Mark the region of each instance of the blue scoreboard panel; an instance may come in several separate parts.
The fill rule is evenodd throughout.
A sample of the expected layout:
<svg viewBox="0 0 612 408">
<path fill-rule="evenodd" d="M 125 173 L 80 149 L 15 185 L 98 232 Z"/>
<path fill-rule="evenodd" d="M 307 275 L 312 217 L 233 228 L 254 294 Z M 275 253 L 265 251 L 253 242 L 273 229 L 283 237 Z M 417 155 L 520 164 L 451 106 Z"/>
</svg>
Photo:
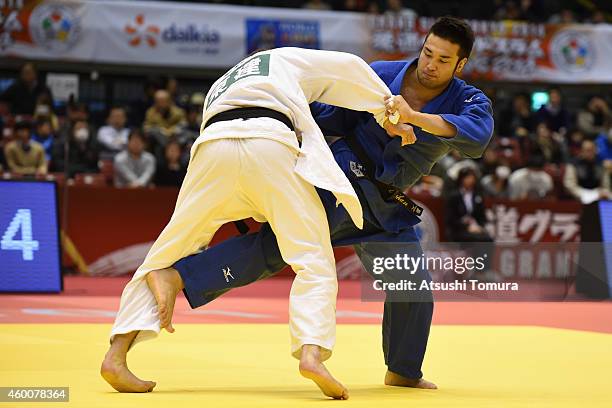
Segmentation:
<svg viewBox="0 0 612 408">
<path fill-rule="evenodd" d="M 604 243 L 604 256 L 606 268 L 608 291 L 609 297 L 612 297 L 612 201 L 600 201 L 599 203 L 600 223 L 601 221 L 602 240 Z"/>
<path fill-rule="evenodd" d="M 51 182 L 0 180 L 0 292 L 60 292 L 62 288 L 57 192 L 55 183 Z"/>
</svg>

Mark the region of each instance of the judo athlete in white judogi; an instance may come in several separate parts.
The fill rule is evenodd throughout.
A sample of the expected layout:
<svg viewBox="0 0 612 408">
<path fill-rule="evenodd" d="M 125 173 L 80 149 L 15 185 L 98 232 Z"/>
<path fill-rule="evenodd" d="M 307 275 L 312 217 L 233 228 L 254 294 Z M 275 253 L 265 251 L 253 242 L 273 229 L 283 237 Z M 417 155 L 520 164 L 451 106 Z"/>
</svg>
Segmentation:
<svg viewBox="0 0 612 408">
<path fill-rule="evenodd" d="M 326 214 L 314 187 L 331 191 L 346 209 L 357 226 L 362 227 L 362 209 L 354 190 L 335 160 L 309 110 L 309 103 L 315 101 L 372 113 L 381 127 L 386 119 L 384 99 L 392 95 L 389 89 L 362 59 L 347 53 L 289 48 L 281 48 L 258 53 L 242 61 L 217 81 L 206 96 L 201 133 L 192 148 L 186 177 L 181 187 L 173 215 L 123 292 L 119 310 L 111 335 L 111 346 L 102 365 L 101 375 L 116 389 L 123 392 L 146 392 L 152 390 L 156 383 L 139 379 L 127 369 L 126 353 L 133 344 L 156 336 L 162 328 L 174 331 L 170 320 L 177 291 L 163 271 L 180 259 L 197 252 L 208 245 L 216 231 L 225 223 L 251 217 L 260 222 L 269 222 L 277 237 L 283 258 L 293 269 L 296 275 L 291 289 L 289 310 L 292 354 L 300 360 L 300 373 L 314 381 L 326 395 L 340 399 L 348 398 L 347 390 L 329 374 L 322 362 L 330 356 L 335 340 L 335 306 L 337 291 L 337 279 Z"/>
</svg>

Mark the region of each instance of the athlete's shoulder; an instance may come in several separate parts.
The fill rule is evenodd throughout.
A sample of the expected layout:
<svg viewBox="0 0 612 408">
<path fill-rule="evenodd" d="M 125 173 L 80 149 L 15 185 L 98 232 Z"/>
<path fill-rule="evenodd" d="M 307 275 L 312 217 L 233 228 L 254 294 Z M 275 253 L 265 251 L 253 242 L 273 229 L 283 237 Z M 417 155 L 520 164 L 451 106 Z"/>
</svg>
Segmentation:
<svg viewBox="0 0 612 408">
<path fill-rule="evenodd" d="M 469 84 L 463 80 L 458 78 L 454 78 L 452 86 L 454 91 L 453 93 L 455 97 L 457 102 L 466 103 L 484 103 L 491 104 L 491 102 L 484 92 L 478 88 L 474 86 Z"/>
<path fill-rule="evenodd" d="M 394 79 L 400 72 L 410 62 L 403 60 L 399 61 L 375 61 L 370 64 L 370 66 L 383 80 L 386 78 Z"/>
</svg>

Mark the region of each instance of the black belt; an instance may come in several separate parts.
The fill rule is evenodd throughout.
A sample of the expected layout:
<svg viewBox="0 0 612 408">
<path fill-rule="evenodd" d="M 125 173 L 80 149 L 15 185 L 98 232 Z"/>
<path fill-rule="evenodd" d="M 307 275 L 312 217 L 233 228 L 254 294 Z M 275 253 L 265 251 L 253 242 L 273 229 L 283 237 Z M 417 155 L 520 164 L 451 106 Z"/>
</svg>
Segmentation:
<svg viewBox="0 0 612 408">
<path fill-rule="evenodd" d="M 244 108 L 236 108 L 219 113 L 211 117 L 204 126 L 204 129 L 214 123 L 224 121 L 239 119 L 247 119 L 263 117 L 268 117 L 279 121 L 286 125 L 291 131 L 295 131 L 293 124 L 289 118 L 284 114 L 269 108 L 257 107 L 246 107 Z M 242 220 L 233 222 L 235 226 L 241 235 L 246 235 L 249 231 L 249 226 Z"/>
<path fill-rule="evenodd" d="M 395 186 L 378 181 L 375 176 L 375 170 L 376 168 L 374 163 L 367 154 L 359 142 L 354 134 L 344 138 L 349 147 L 357 157 L 363 166 L 363 172 L 368 180 L 372 181 L 381 194 L 382 198 L 386 201 L 393 201 L 401 205 L 408 211 L 417 216 L 421 216 L 424 209 L 412 201 L 402 190 Z"/>
<path fill-rule="evenodd" d="M 247 119 L 263 117 L 268 117 L 279 121 L 286 125 L 291 131 L 295 131 L 293 124 L 289 118 L 284 114 L 272 109 L 260 107 L 246 107 L 244 108 L 236 108 L 219 113 L 211 117 L 204 126 L 205 128 L 216 122 L 226 121 L 238 119 Z"/>
</svg>

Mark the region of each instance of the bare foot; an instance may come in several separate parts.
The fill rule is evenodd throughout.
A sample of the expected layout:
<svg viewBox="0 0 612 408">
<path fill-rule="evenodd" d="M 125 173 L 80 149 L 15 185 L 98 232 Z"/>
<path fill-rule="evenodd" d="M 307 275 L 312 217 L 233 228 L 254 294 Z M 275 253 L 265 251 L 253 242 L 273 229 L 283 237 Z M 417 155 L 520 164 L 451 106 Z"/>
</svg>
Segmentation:
<svg viewBox="0 0 612 408">
<path fill-rule="evenodd" d="M 433 383 L 426 380 L 422 378 L 418 379 L 414 379 L 408 378 L 392 372 L 387 370 L 384 381 L 385 385 L 393 386 L 408 387 L 426 389 L 437 389 L 437 386 Z"/>
<path fill-rule="evenodd" d="M 171 323 L 176 297 L 179 292 L 184 286 L 180 275 L 176 269 L 172 268 L 165 268 L 167 269 L 156 270 L 147 274 L 146 279 L 147 283 L 155 298 L 158 307 L 158 311 L 160 322 L 160 327 L 165 329 L 172 334 L 175 330 Z"/>
<path fill-rule="evenodd" d="M 120 334 L 115 336 L 102 364 L 100 372 L 103 378 L 117 391 L 126 393 L 130 392 L 137 393 L 151 392 L 157 383 L 150 381 L 143 381 L 138 378 L 128 369 L 126 359 L 127 350 L 138 332 L 136 331 L 126 334 Z"/>
<path fill-rule="evenodd" d="M 299 370 L 303 377 L 313 380 L 325 395 L 336 399 L 345 400 L 349 398 L 348 390 L 332 376 L 320 360 L 320 351 L 319 346 L 313 345 L 304 345 L 302 348 L 301 361 L 300 359 Z"/>
</svg>

